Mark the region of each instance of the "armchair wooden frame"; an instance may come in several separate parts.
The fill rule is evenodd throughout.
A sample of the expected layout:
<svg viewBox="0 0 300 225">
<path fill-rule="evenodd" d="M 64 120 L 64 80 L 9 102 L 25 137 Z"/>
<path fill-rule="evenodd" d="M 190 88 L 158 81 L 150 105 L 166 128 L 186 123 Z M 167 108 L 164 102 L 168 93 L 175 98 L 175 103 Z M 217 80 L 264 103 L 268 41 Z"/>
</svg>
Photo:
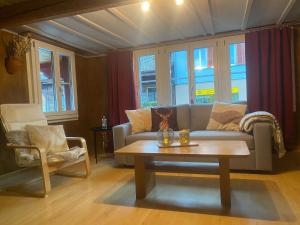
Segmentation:
<svg viewBox="0 0 300 225">
<path fill-rule="evenodd" d="M 28 146 L 24 145 L 16 145 L 9 143 L 7 145 L 8 148 L 13 150 L 18 149 L 33 149 L 37 150 L 40 157 L 40 165 L 36 167 L 41 167 L 43 181 L 44 189 L 43 197 L 47 197 L 47 195 L 51 189 L 50 176 L 51 173 L 54 173 L 59 171 L 60 170 L 69 166 L 84 162 L 85 164 L 85 177 L 89 176 L 91 172 L 90 166 L 90 162 L 86 143 L 85 139 L 80 137 L 67 137 L 67 141 L 79 141 L 81 145 L 82 146 L 79 147 L 87 149 L 83 156 L 76 160 L 66 161 L 62 163 L 58 163 L 53 165 L 48 165 L 47 160 L 47 156 L 45 150 L 32 145 Z"/>
</svg>

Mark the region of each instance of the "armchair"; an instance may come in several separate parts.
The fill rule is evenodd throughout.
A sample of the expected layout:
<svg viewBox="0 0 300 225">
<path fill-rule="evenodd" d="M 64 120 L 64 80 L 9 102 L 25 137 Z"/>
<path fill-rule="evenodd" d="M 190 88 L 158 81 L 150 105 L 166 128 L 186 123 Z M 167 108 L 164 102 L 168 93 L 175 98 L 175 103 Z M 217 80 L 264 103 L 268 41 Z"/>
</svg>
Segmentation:
<svg viewBox="0 0 300 225">
<path fill-rule="evenodd" d="M 86 142 L 83 138 L 77 137 L 66 137 L 67 141 L 76 141 L 80 143 L 80 148 L 83 153 L 80 157 L 62 161 L 56 162 L 49 162 L 48 158 L 49 156 L 44 149 L 38 148 L 37 146 L 21 144 L 11 143 L 7 142 L 7 148 L 15 151 L 16 160 L 18 167 L 33 167 L 41 169 L 43 181 L 44 189 L 43 197 L 47 196 L 47 193 L 51 190 L 50 175 L 53 173 L 58 173 L 62 169 L 69 166 L 79 163 L 84 163 L 86 174 L 85 172 L 86 178 L 90 173 L 90 164 L 88 152 Z M 2 128 L 6 135 L 10 132 L 18 131 L 25 132 L 25 125 L 47 125 L 47 120 L 41 109 L 40 105 L 30 104 L 2 104 L 0 107 L 0 116 Z M 21 156 L 20 152 L 22 151 L 22 156 L 29 156 L 26 158 L 33 159 L 27 161 L 25 165 L 20 158 Z M 38 158 L 31 157 L 32 151 L 33 150 L 38 153 Z M 71 149 L 70 152 L 75 149 Z"/>
</svg>

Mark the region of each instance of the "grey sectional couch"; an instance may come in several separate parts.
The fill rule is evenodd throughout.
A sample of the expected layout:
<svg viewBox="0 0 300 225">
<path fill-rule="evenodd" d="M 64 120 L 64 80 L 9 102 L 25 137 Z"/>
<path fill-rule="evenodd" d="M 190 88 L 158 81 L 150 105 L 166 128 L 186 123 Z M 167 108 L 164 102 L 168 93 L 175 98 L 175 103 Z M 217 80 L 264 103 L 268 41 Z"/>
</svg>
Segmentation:
<svg viewBox="0 0 300 225">
<path fill-rule="evenodd" d="M 230 164 L 231 169 L 253 170 L 270 171 L 272 170 L 272 128 L 270 124 L 266 123 L 256 123 L 252 134 L 236 131 L 216 131 L 206 130 L 212 108 L 212 105 L 208 104 L 201 105 L 183 105 L 177 106 L 177 120 L 179 129 L 191 129 L 191 140 L 242 140 L 246 142 L 251 154 L 247 158 L 231 159 Z M 156 140 L 156 132 L 146 132 L 134 134 L 131 134 L 131 125 L 128 123 L 113 127 L 114 148 L 116 150 L 137 140 Z M 116 155 L 116 160 L 119 164 L 128 165 L 133 165 L 133 157 Z M 181 161 L 214 161 L 212 159 L 182 158 Z M 178 132 L 175 132 L 175 138 L 178 138 Z M 169 157 L 168 160 L 172 161 L 175 160 Z M 155 160 L 161 160 L 158 156 Z"/>
</svg>

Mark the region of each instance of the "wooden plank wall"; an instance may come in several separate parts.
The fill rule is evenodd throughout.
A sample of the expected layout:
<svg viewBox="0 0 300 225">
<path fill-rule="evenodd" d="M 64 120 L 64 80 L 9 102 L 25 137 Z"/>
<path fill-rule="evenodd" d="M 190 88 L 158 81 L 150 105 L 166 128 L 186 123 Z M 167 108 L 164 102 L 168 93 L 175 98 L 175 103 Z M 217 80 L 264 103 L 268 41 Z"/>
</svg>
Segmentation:
<svg viewBox="0 0 300 225">
<path fill-rule="evenodd" d="M 296 120 L 296 137 L 295 144 L 297 148 L 300 147 L 300 26 L 298 26 L 294 28 L 295 34 L 295 79 L 296 99 L 296 114 L 295 112 Z"/>
</svg>

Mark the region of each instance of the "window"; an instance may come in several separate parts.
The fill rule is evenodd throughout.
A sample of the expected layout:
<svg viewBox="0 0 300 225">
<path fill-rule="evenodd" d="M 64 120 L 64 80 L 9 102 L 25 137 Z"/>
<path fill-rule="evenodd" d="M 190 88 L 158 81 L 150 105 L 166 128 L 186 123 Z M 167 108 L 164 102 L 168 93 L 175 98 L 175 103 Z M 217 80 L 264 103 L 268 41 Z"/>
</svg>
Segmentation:
<svg viewBox="0 0 300 225">
<path fill-rule="evenodd" d="M 136 85 L 140 99 L 140 107 L 148 107 L 154 105 L 174 105 L 192 103 L 199 104 L 212 103 L 216 101 L 237 103 L 235 102 L 247 102 L 247 97 L 246 68 L 244 35 L 240 35 L 221 38 L 190 42 L 148 49 L 138 50 L 134 52 L 136 65 L 135 74 L 139 81 Z"/>
<path fill-rule="evenodd" d="M 181 51 L 175 51 L 171 52 L 170 57 L 170 65 L 171 81 L 172 103 L 173 105 L 184 104 L 188 104 L 189 102 L 189 85 L 188 68 L 187 53 L 186 49 Z"/>
<path fill-rule="evenodd" d="M 138 65 L 139 69 L 140 94 L 140 103 L 142 107 L 147 107 L 156 106 L 157 104 L 156 83 L 156 59 L 155 55 L 151 54 L 152 55 L 148 55 L 140 56 Z"/>
<path fill-rule="evenodd" d="M 73 52 L 51 45 L 38 41 L 34 40 L 31 51 L 27 57 L 29 72 L 29 88 L 31 91 L 30 98 L 32 103 L 40 104 L 48 120 L 53 122 L 78 119 L 78 115 L 76 93 L 76 82 L 75 61 L 75 57 Z"/>
</svg>

